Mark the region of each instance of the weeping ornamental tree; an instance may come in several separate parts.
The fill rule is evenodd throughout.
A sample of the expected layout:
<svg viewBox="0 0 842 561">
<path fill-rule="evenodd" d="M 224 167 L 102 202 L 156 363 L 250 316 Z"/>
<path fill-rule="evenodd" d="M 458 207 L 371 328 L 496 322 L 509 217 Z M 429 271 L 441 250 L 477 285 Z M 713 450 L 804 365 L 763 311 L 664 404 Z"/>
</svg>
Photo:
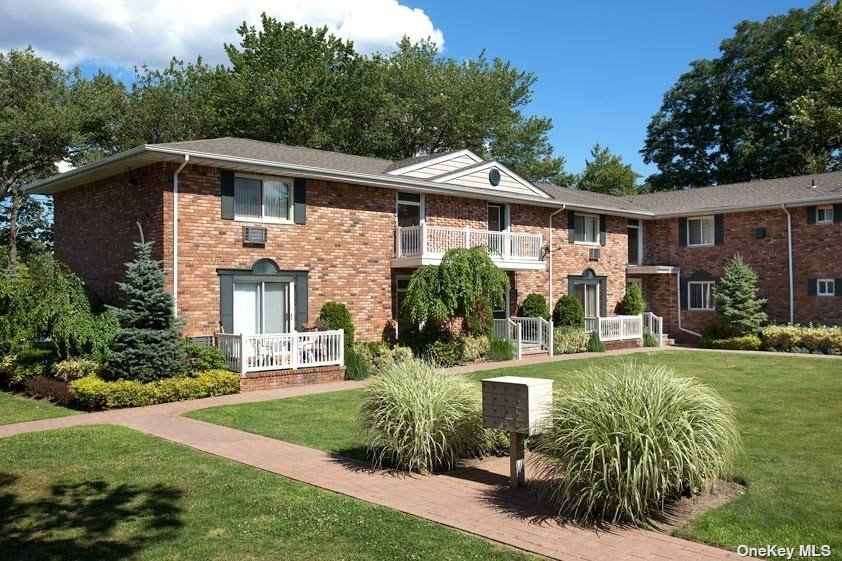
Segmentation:
<svg viewBox="0 0 842 561">
<path fill-rule="evenodd" d="M 736 254 L 731 262 L 726 268 L 723 276 L 717 284 L 715 290 L 716 309 L 721 331 L 728 336 L 739 336 L 759 333 L 768 316 L 763 310 L 767 301 L 757 296 L 757 275 L 749 266 L 745 264 L 740 255 Z"/>
<path fill-rule="evenodd" d="M 185 355 L 181 341 L 181 327 L 174 315 L 172 298 L 164 289 L 165 272 L 161 269 L 161 263 L 152 258 L 152 242 L 145 242 L 141 232 L 141 242 L 135 242 L 136 258 L 127 264 L 127 282 L 118 283 L 125 303 L 123 308 L 113 308 L 119 320 L 121 327 L 112 340 L 111 353 L 106 363 L 106 369 L 112 377 L 147 382 L 183 373 L 185 369 Z"/>
<path fill-rule="evenodd" d="M 416 270 L 410 279 L 404 304 L 404 310 L 410 320 L 416 323 L 425 322 L 440 325 L 449 320 L 469 315 L 478 302 L 487 302 L 494 306 L 503 305 L 503 298 L 507 285 L 507 275 L 493 263 L 485 246 L 469 249 L 452 249 L 447 252 L 439 266 L 424 266 Z"/>
</svg>

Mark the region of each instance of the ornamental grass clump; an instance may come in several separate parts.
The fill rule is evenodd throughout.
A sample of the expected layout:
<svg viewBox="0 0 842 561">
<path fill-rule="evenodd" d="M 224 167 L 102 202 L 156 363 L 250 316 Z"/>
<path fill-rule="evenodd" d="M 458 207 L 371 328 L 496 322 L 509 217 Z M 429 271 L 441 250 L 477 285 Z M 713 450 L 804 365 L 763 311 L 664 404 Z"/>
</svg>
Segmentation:
<svg viewBox="0 0 842 561">
<path fill-rule="evenodd" d="M 462 377 L 446 374 L 418 359 L 393 364 L 384 369 L 373 384 L 366 389 L 362 400 L 359 418 L 364 440 L 375 465 L 379 467 L 387 466 L 407 471 L 426 472 L 445 470 L 454 468 L 459 458 L 484 454 L 488 440 L 482 425 L 480 395 L 477 386 Z"/>
<path fill-rule="evenodd" d="M 626 363 L 607 368 L 594 368 L 575 378 L 557 395 L 548 427 L 535 444 L 538 477 L 545 481 L 545 494 L 563 517 L 577 521 L 643 524 L 662 511 L 669 501 L 681 495 L 706 490 L 726 472 L 740 445 L 733 408 L 713 390 L 691 378 L 676 377 L 670 369 L 661 366 Z"/>
</svg>

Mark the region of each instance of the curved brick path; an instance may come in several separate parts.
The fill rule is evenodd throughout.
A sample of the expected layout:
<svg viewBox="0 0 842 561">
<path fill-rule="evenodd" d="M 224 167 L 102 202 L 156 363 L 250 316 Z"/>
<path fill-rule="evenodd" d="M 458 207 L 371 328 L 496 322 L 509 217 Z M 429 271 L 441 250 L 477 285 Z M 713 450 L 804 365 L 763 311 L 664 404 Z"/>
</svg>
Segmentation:
<svg viewBox="0 0 842 561">
<path fill-rule="evenodd" d="M 560 525 L 535 507 L 527 489 L 511 490 L 506 487 L 507 460 L 494 459 L 448 475 L 411 476 L 372 471 L 363 464 L 305 447 L 183 417 L 185 412 L 213 406 L 262 401 L 363 387 L 366 382 L 337 382 L 269 390 L 131 409 L 87 414 L 0 426 L 0 437 L 71 426 L 97 424 L 118 424 L 186 446 L 362 500 L 394 509 L 511 546 L 558 560 L 615 561 L 630 560 L 706 560 L 739 559 L 735 553 L 649 531 L 623 529 L 605 532 Z"/>
</svg>

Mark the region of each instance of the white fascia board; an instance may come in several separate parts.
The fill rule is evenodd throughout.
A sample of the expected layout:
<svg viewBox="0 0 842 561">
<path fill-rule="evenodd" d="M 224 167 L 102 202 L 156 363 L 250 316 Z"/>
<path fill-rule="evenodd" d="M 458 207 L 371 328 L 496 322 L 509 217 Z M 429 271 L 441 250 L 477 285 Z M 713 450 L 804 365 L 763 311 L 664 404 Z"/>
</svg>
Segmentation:
<svg viewBox="0 0 842 561">
<path fill-rule="evenodd" d="M 437 183 L 445 183 L 450 180 L 465 176 L 478 171 L 482 171 L 492 167 L 496 167 L 504 171 L 517 182 L 538 196 L 544 198 L 552 198 L 547 194 L 502 164 L 494 160 L 490 160 L 481 165 L 464 168 L 436 178 L 432 180 Z"/>
<path fill-rule="evenodd" d="M 388 175 L 401 175 L 436 164 L 448 161 L 463 156 L 467 156 L 477 164 L 483 160 L 469 149 L 463 149 L 457 151 L 444 154 L 438 157 L 423 160 L 423 161 L 399 168 L 386 172 Z"/>
<path fill-rule="evenodd" d="M 661 219 L 681 217 L 690 217 L 707 216 L 715 214 L 723 214 L 741 212 L 747 212 L 773 210 L 780 210 L 782 204 L 788 208 L 796 208 L 812 206 L 818 206 L 826 204 L 842 203 L 842 195 L 831 196 L 806 200 L 804 199 L 752 206 L 743 205 L 739 206 L 717 207 L 681 212 L 659 212 L 655 211 L 653 215 L 655 219 Z"/>
</svg>

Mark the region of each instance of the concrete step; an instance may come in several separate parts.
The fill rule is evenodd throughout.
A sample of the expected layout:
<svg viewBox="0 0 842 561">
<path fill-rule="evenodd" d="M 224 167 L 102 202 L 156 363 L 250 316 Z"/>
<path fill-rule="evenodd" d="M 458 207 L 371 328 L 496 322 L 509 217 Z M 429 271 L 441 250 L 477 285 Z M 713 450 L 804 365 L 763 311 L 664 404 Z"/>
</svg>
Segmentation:
<svg viewBox="0 0 842 561">
<path fill-rule="evenodd" d="M 524 344 L 522 347 L 522 356 L 544 355 L 548 355 L 549 354 L 547 350 L 542 348 L 540 345 L 528 345 Z"/>
</svg>

